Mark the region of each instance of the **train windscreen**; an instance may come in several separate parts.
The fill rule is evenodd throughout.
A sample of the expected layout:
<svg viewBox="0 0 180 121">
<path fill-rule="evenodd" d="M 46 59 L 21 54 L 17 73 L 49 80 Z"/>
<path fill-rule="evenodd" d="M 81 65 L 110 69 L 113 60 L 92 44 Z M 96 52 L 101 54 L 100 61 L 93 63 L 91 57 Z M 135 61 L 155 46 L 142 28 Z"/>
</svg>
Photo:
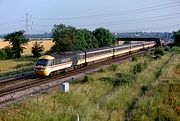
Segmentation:
<svg viewBox="0 0 180 121">
<path fill-rule="evenodd" d="M 43 59 L 39 59 L 37 62 L 36 66 L 48 66 L 49 64 L 49 60 Z"/>
</svg>

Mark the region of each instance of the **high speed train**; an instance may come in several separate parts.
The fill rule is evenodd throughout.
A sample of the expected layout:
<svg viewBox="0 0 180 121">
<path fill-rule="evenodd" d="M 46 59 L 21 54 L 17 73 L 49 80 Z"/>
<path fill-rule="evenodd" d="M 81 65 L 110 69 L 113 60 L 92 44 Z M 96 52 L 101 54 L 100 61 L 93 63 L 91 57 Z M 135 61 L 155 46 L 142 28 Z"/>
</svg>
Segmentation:
<svg viewBox="0 0 180 121">
<path fill-rule="evenodd" d="M 109 59 L 115 58 L 115 57 L 124 55 L 138 51 L 143 50 L 154 47 L 156 44 L 156 42 L 155 41 L 152 41 L 148 42 L 142 42 L 130 44 L 126 44 L 117 46 L 109 47 L 104 47 L 86 50 L 87 51 L 80 51 L 65 53 L 46 55 L 42 56 L 38 59 L 35 67 L 34 68 L 36 74 L 44 76 L 48 76 L 53 74 L 57 72 L 71 70 L 87 65 L 103 61 Z"/>
</svg>

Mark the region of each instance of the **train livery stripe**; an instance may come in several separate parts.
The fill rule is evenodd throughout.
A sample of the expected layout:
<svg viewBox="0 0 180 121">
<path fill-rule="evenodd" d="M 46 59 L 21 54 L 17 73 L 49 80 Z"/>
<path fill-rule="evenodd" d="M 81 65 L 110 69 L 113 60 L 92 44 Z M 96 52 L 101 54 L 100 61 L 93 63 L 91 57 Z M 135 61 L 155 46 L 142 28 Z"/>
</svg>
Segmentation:
<svg viewBox="0 0 180 121">
<path fill-rule="evenodd" d="M 62 66 L 67 65 L 73 62 L 71 61 L 66 63 L 65 63 L 52 66 L 48 66 L 45 68 L 52 68 Z"/>
</svg>

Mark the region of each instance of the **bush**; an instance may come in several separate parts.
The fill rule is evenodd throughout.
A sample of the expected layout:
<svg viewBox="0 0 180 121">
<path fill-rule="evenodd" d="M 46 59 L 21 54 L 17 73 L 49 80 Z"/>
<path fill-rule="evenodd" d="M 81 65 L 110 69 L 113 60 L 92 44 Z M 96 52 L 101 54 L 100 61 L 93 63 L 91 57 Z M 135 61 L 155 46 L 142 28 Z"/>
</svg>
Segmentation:
<svg viewBox="0 0 180 121">
<path fill-rule="evenodd" d="M 154 53 L 155 55 L 159 55 L 163 56 L 164 54 L 164 49 L 161 47 L 157 48 L 156 48 Z"/>
<path fill-rule="evenodd" d="M 111 70 L 115 72 L 117 70 L 118 66 L 117 64 L 112 64 L 109 68 L 109 70 Z"/>
<path fill-rule="evenodd" d="M 166 46 L 164 49 L 164 51 L 170 51 L 171 50 L 169 46 Z"/>
<path fill-rule="evenodd" d="M 161 59 L 161 54 L 160 56 L 159 54 L 155 56 L 154 59 Z"/>
<path fill-rule="evenodd" d="M 106 72 L 108 70 L 106 68 L 102 68 L 97 72 Z"/>
<path fill-rule="evenodd" d="M 13 49 L 10 47 L 8 46 L 4 48 L 4 50 L 6 53 L 7 54 L 7 58 L 5 59 L 11 59 L 15 57 Z"/>
<path fill-rule="evenodd" d="M 180 47 L 174 46 L 176 47 L 172 47 L 171 51 L 176 53 L 180 53 Z"/>
<path fill-rule="evenodd" d="M 135 78 L 135 76 L 131 74 L 123 74 L 119 73 L 121 74 L 117 74 L 117 78 L 115 78 L 113 82 L 113 86 L 115 87 L 126 84 L 131 84 L 132 82 Z"/>
<path fill-rule="evenodd" d="M 136 56 L 131 58 L 133 59 L 132 60 L 133 62 L 138 60 L 138 57 Z"/>
<path fill-rule="evenodd" d="M 11 47 L 6 47 L 2 49 L 0 49 L 0 60 L 11 59 L 14 57 L 13 51 Z"/>
<path fill-rule="evenodd" d="M 141 63 L 137 63 L 139 64 L 134 65 L 133 69 L 133 73 L 136 74 L 137 74 L 143 71 L 144 67 L 145 66 Z"/>
<path fill-rule="evenodd" d="M 149 88 L 146 84 L 146 86 L 142 86 L 141 89 L 143 93 L 144 93 L 149 90 Z"/>
<path fill-rule="evenodd" d="M 115 78 L 109 77 L 104 77 L 100 78 L 100 80 L 110 84 L 113 85 L 114 79 Z"/>
<path fill-rule="evenodd" d="M 135 78 L 135 76 L 131 74 L 120 74 L 122 73 L 116 75 L 118 76 L 115 77 L 102 77 L 100 80 L 110 84 L 114 86 L 112 87 L 117 87 L 121 85 L 127 84 L 131 84 L 132 82 Z"/>
<path fill-rule="evenodd" d="M 39 44 L 41 43 L 36 42 L 32 48 L 32 54 L 36 57 L 37 57 L 41 56 L 43 51 L 44 51 L 44 46 L 42 45 Z"/>
<path fill-rule="evenodd" d="M 6 52 L 2 49 L 0 49 L 0 60 L 3 60 L 7 58 L 7 56 Z"/>
<path fill-rule="evenodd" d="M 93 82 L 94 80 L 92 76 L 89 76 L 88 75 L 84 76 L 84 79 L 82 79 L 81 83 L 82 81 L 82 83 L 89 82 Z"/>
</svg>

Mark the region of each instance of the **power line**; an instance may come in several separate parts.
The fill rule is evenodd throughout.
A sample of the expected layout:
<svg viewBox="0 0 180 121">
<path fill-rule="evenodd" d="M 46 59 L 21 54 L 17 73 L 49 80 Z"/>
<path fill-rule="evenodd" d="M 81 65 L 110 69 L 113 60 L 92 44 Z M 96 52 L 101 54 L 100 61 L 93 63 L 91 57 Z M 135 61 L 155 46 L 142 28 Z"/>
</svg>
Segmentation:
<svg viewBox="0 0 180 121">
<path fill-rule="evenodd" d="M 104 25 L 109 25 L 116 24 L 114 25 L 121 24 L 126 24 L 139 23 L 148 22 L 154 20 L 154 21 L 161 20 L 168 20 L 173 18 L 177 18 L 177 14 L 179 17 L 180 13 L 173 13 L 175 14 L 170 14 L 158 16 L 154 16 L 142 18 L 134 19 L 120 21 L 112 22 L 101 23 L 91 24 L 79 25 L 75 25 L 80 27 L 83 26 L 89 26 Z"/>
<path fill-rule="evenodd" d="M 20 19 L 16 19 L 14 20 L 8 20 L 10 21 L 7 20 L 6 22 L 2 23 L 0 23 L 0 27 L 1 26 L 9 24 L 13 24 L 18 22 L 22 22 L 24 20 Z"/>
<path fill-rule="evenodd" d="M 32 18 L 35 20 L 64 20 L 79 19 L 86 18 L 101 17 L 107 17 L 121 15 L 125 15 L 137 13 L 142 12 L 140 13 L 155 11 L 153 10 L 158 10 L 170 8 L 177 6 L 180 6 L 179 4 L 180 2 L 170 2 L 172 3 L 158 5 L 154 6 L 146 7 L 132 10 L 122 11 L 115 12 L 111 13 L 98 14 L 86 16 L 71 17 L 63 18 Z M 174 4 L 176 5 L 173 5 Z"/>
<path fill-rule="evenodd" d="M 0 25 L 2 27 L 6 26 L 10 26 L 18 24 L 24 22 L 24 20 L 17 20 L 19 21 L 8 22 L 1 24 Z"/>
<path fill-rule="evenodd" d="M 100 23 L 92 24 L 94 23 L 81 25 L 76 25 L 74 26 L 85 27 L 90 26 L 105 25 L 114 25 L 123 24 L 121 25 L 126 24 L 139 23 L 148 22 L 154 20 L 154 21 L 163 20 L 168 20 L 174 18 L 178 18 L 176 17 L 180 15 L 180 13 L 173 13 L 175 14 L 170 14 L 155 16 L 140 18 L 127 20 L 112 22 Z M 33 26 L 39 27 L 50 28 L 48 27 L 53 27 L 53 25 L 45 25 L 35 24 Z"/>
</svg>

